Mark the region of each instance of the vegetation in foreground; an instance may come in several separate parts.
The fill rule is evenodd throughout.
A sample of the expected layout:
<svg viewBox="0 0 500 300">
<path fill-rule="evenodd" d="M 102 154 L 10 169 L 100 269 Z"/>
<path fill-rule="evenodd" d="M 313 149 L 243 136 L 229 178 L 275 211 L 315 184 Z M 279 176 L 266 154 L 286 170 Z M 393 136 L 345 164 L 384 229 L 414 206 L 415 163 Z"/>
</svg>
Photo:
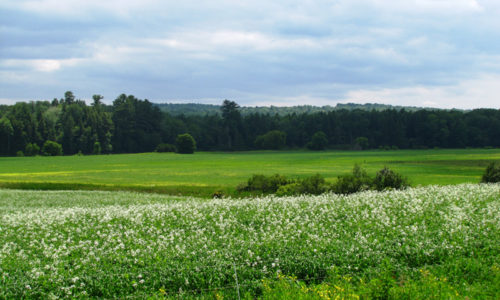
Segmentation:
<svg viewBox="0 0 500 300">
<path fill-rule="evenodd" d="M 297 180 L 319 174 L 332 184 L 340 176 L 350 174 L 353 166 L 359 163 L 372 177 L 385 166 L 407 177 L 413 185 L 477 183 L 489 163 L 500 160 L 500 149 L 464 149 L 462 150 L 409 150 L 387 151 L 278 151 L 221 153 L 207 152 L 200 152 L 190 155 L 181 155 L 173 153 L 159 153 L 50 157 L 0 157 L 0 187 L 23 189 L 54 190 L 123 190 L 149 192 L 194 196 L 209 198 L 217 191 L 221 191 L 225 195 L 237 196 L 236 185 L 246 181 L 254 174 L 270 175 L 278 173 Z"/>
<path fill-rule="evenodd" d="M 403 191 L 377 192 L 371 191 L 345 196 L 331 194 L 277 198 L 272 196 L 249 199 L 225 199 L 205 200 L 120 192 L 42 192 L 10 190 L 0 190 L 0 269 L 0 298 L 62 298 L 97 297 L 109 298 L 138 297 L 178 297 L 235 298 L 238 288 L 243 297 L 257 296 L 266 299 L 283 299 L 292 292 L 311 300 L 326 295 L 355 295 L 364 298 L 406 298 L 414 292 L 425 299 L 428 291 L 439 297 L 499 299 L 500 225 L 500 184 L 466 184 L 455 186 L 411 188 Z"/>
</svg>

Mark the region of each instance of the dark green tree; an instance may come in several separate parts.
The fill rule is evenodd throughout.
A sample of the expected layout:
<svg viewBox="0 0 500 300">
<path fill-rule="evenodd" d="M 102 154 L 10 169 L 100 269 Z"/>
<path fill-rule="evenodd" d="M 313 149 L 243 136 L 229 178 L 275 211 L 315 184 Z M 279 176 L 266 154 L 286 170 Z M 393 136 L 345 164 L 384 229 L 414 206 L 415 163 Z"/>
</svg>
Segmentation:
<svg viewBox="0 0 500 300">
<path fill-rule="evenodd" d="M 12 137 L 14 134 L 14 130 L 11 123 L 9 119 L 5 117 L 1 117 L 3 118 L 0 118 L 0 153 L 3 154 L 8 154 L 12 153 L 11 145 L 11 141 Z"/>
<path fill-rule="evenodd" d="M 239 106 L 236 102 L 228 100 L 224 100 L 221 109 L 223 124 L 225 132 L 225 137 L 227 144 L 227 150 L 234 150 L 235 146 L 239 146 L 240 142 L 239 140 L 242 134 L 242 122 L 241 115 L 239 110 Z"/>
<path fill-rule="evenodd" d="M 196 149 L 196 143 L 194 139 L 190 134 L 186 133 L 185 134 L 181 134 L 177 136 L 176 140 L 176 144 L 177 152 L 183 154 L 193 154 Z"/>
<path fill-rule="evenodd" d="M 500 164 L 495 164 L 497 163 L 491 162 L 487 167 L 482 177 L 481 182 L 484 183 L 495 183 L 500 182 Z"/>
<path fill-rule="evenodd" d="M 307 144 L 307 148 L 308 148 L 312 150 L 324 150 L 328 144 L 328 139 L 326 135 L 323 131 L 318 131 L 312 136 L 311 141 Z"/>
<path fill-rule="evenodd" d="M 278 130 L 272 130 L 263 135 L 258 136 L 255 141 L 255 146 L 260 149 L 264 149 L 275 150 L 282 149 L 286 144 L 286 133 L 283 132 Z"/>
<path fill-rule="evenodd" d="M 43 146 L 42 149 L 42 154 L 46 156 L 59 156 L 63 154 L 63 149 L 61 145 L 56 142 L 52 141 L 46 141 Z"/>
</svg>

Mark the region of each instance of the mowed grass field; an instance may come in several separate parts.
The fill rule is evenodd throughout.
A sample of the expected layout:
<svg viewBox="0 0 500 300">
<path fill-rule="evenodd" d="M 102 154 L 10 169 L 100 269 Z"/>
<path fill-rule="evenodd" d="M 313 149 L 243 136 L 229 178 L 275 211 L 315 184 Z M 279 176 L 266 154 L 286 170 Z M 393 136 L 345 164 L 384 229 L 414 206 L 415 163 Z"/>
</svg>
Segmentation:
<svg viewBox="0 0 500 300">
<path fill-rule="evenodd" d="M 338 175 L 349 173 L 355 163 L 360 164 L 372 175 L 378 170 L 386 166 L 407 176 L 413 186 L 436 184 L 442 185 L 478 182 L 488 162 L 500 160 L 500 149 L 464 149 L 462 150 L 408 150 L 386 151 L 324 151 L 320 152 L 300 151 L 286 151 L 222 152 L 198 152 L 192 155 L 185 155 L 170 153 L 152 153 L 90 156 L 36 157 L 0 157 L 0 187 L 9 188 L 36 189 L 129 190 L 199 196 L 209 196 L 218 189 L 232 195 L 237 184 L 244 182 L 253 174 L 281 174 L 291 178 L 299 178 L 319 173 L 329 181 L 334 181 Z"/>
</svg>

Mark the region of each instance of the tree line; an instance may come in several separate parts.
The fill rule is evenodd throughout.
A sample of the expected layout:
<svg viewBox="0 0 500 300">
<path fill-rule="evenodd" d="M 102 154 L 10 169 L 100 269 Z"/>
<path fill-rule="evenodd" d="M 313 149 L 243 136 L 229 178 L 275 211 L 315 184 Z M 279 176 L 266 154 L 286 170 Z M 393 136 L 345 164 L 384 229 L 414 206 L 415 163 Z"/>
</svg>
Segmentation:
<svg viewBox="0 0 500 300">
<path fill-rule="evenodd" d="M 197 149 L 207 151 L 230 151 L 264 149 L 298 149 L 306 147 L 313 150 L 332 149 L 371 149 L 375 148 L 396 149 L 487 147 L 500 147 L 500 110 L 490 109 L 478 109 L 470 111 L 442 110 L 416 110 L 394 109 L 378 110 L 344 109 L 306 113 L 275 114 L 258 112 L 242 114 L 239 105 L 233 101 L 225 100 L 220 107 L 220 113 L 201 115 L 178 114 L 174 115 L 162 111 L 150 101 L 123 94 L 117 97 L 111 105 L 103 104 L 101 95 L 94 95 L 92 104 L 88 105 L 82 100 L 76 99 L 72 92 L 68 91 L 63 98 L 50 101 L 23 102 L 0 106 L 0 155 L 13 155 L 17 153 L 37 154 L 48 141 L 60 145 L 64 154 L 132 153 L 153 151 L 161 144 L 174 144 L 180 134 L 189 134 L 195 139 Z"/>
</svg>

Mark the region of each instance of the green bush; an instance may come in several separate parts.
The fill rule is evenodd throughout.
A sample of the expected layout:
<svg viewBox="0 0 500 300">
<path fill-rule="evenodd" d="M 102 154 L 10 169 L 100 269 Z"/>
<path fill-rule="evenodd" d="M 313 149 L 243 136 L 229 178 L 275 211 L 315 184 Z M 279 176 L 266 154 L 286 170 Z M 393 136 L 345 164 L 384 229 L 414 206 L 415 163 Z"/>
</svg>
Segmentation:
<svg viewBox="0 0 500 300">
<path fill-rule="evenodd" d="M 186 133 L 185 134 L 181 134 L 177 136 L 176 141 L 177 152 L 183 154 L 193 154 L 196 149 L 196 143 L 194 139 L 190 134 Z"/>
<path fill-rule="evenodd" d="M 481 182 L 484 183 L 493 183 L 500 182 L 500 164 L 496 164 L 495 162 L 491 162 L 487 167 L 482 177 Z"/>
<path fill-rule="evenodd" d="M 278 174 L 270 175 L 272 176 L 267 176 L 260 174 L 255 174 L 250 178 L 249 178 L 246 185 L 239 185 L 237 189 L 239 191 L 255 191 L 265 193 L 275 193 L 279 188 L 281 186 L 289 184 L 290 182 L 286 177 Z"/>
<path fill-rule="evenodd" d="M 284 147 L 286 143 L 286 133 L 283 132 L 278 130 L 272 130 L 263 135 L 258 136 L 255 141 L 254 143 L 257 148 L 262 149 L 275 150 L 280 149 Z"/>
<path fill-rule="evenodd" d="M 320 174 L 317 174 L 312 176 L 304 178 L 299 182 L 299 186 L 300 194 L 309 194 L 318 195 L 323 193 L 327 191 L 326 181 L 325 180 Z"/>
<path fill-rule="evenodd" d="M 160 153 L 167 152 L 177 152 L 176 146 L 171 144 L 165 143 L 161 143 L 156 147 L 155 151 Z"/>
<path fill-rule="evenodd" d="M 337 177 L 337 182 L 332 185 L 331 190 L 338 194 L 349 194 L 358 192 L 370 189 L 372 183 L 372 179 L 367 175 L 366 171 L 356 164 L 353 169 L 352 174 L 342 175 Z"/>
<path fill-rule="evenodd" d="M 324 178 L 319 174 L 317 174 L 312 176 L 304 178 L 296 182 L 292 182 L 288 184 L 280 186 L 276 192 L 276 196 L 288 196 L 306 194 L 318 195 L 323 193 L 327 191 L 328 187 Z"/>
<path fill-rule="evenodd" d="M 27 156 L 33 156 L 38 155 L 40 151 L 40 147 L 37 144 L 33 143 L 28 143 L 25 148 L 24 154 Z"/>
<path fill-rule="evenodd" d="M 97 155 L 101 154 L 102 148 L 100 142 L 95 141 L 97 142 L 94 143 L 93 150 L 93 154 Z"/>
<path fill-rule="evenodd" d="M 313 150 L 324 150 L 328 144 L 328 139 L 326 135 L 323 131 L 318 131 L 312 136 L 311 140 L 306 146 L 308 149 Z"/>
<path fill-rule="evenodd" d="M 300 184 L 301 183 L 293 182 L 295 183 L 291 183 L 284 185 L 280 186 L 276 192 L 276 195 L 280 197 L 287 196 L 292 196 L 300 194 L 300 189 L 301 191 Z"/>
<path fill-rule="evenodd" d="M 24 155 L 23 151 L 20 150 L 16 152 L 16 156 L 19 157 L 24 157 Z"/>
<path fill-rule="evenodd" d="M 63 154 L 63 150 L 61 145 L 53 141 L 48 140 L 48 141 L 45 142 L 42 148 L 42 154 L 46 156 L 58 156 Z"/>
<path fill-rule="evenodd" d="M 407 179 L 400 174 L 393 171 L 386 167 L 383 168 L 383 169 L 377 172 L 374 180 L 373 181 L 373 188 L 380 191 L 387 189 L 403 189 L 409 186 Z"/>
</svg>

